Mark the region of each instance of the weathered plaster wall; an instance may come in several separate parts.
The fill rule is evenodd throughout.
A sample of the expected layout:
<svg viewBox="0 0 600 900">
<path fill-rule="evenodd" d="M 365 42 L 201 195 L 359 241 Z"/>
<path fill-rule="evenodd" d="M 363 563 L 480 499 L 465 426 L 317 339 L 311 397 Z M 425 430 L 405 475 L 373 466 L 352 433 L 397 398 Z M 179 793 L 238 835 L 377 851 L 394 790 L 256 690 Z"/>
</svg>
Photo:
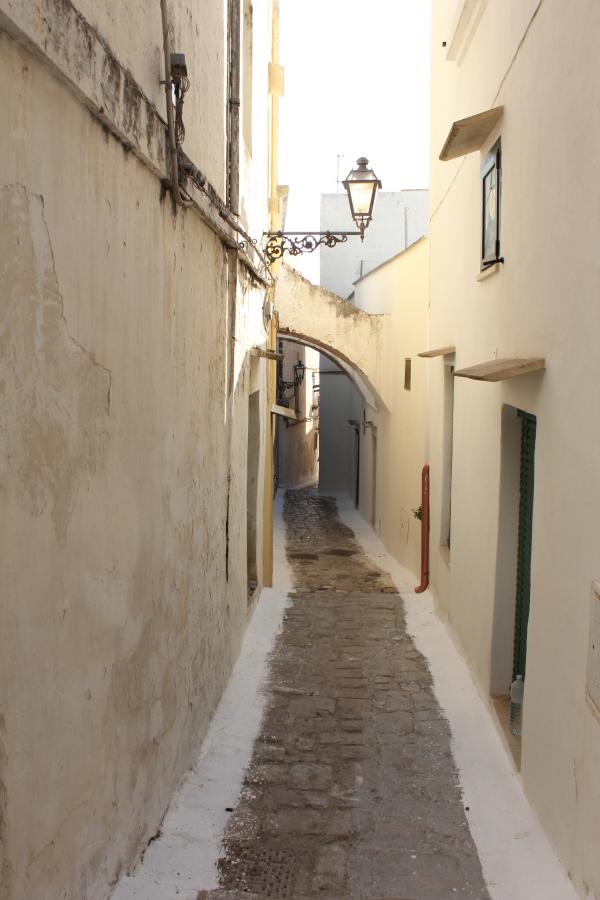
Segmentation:
<svg viewBox="0 0 600 900">
<path fill-rule="evenodd" d="M 318 400 L 318 393 L 313 391 L 313 373 L 316 373 L 318 385 L 319 355 L 316 351 L 297 343 L 282 341 L 284 357 L 283 364 L 283 380 L 291 383 L 294 379 L 293 366 L 300 360 L 305 366 L 304 382 L 299 386 L 300 411 L 298 423 L 290 420 L 286 428 L 286 421 L 282 416 L 280 421 L 279 454 L 279 463 L 280 483 L 282 487 L 302 487 L 317 483 L 319 475 L 318 459 L 319 449 L 319 423 L 318 410 L 313 410 L 313 402 Z M 290 408 L 294 408 L 293 390 L 289 388 L 286 393 L 290 398 Z"/>
<path fill-rule="evenodd" d="M 246 565 L 246 451 L 250 345 L 264 340 L 263 291 L 244 275 L 237 291 L 237 311 L 229 303 L 228 282 L 232 275 L 223 244 L 192 209 L 175 217 L 155 172 L 115 138 L 38 58 L 0 31 L 0 100 L 5 138 L 0 149 L 0 269 L 3 288 L 3 312 L 0 330 L 0 517 L 3 551 L 0 565 L 0 861 L 3 899 L 103 900 L 120 872 L 134 861 L 158 828 L 175 784 L 191 760 L 236 657 L 247 616 Z M 132 67 L 150 42 L 162 42 L 153 13 L 129 31 Z M 236 337 L 229 395 L 230 330 Z M 261 361 L 254 378 L 265 387 L 265 364 Z M 193 101 L 185 102 L 190 122 L 195 121 Z M 125 39 L 113 22 L 115 46 Z"/>
<path fill-rule="evenodd" d="M 7 416 L 4 422 L 5 434 L 0 457 L 0 477 L 9 500 L 36 518 L 48 509 L 52 519 L 57 540 L 64 545 L 68 526 L 79 492 L 102 464 L 110 411 L 111 372 L 94 359 L 69 333 L 54 263 L 53 251 L 44 215 L 43 197 L 29 193 L 22 184 L 5 185 L 0 192 L 0 265 L 5 290 L 2 333 L 0 337 L 0 377 L 3 387 L 3 403 Z"/>
<path fill-rule="evenodd" d="M 172 52 L 185 53 L 192 92 L 187 97 L 193 105 L 195 115 L 186 117 L 185 151 L 224 198 L 225 190 L 225 155 L 223 142 L 206 140 L 207 133 L 222 135 L 225 129 L 226 96 L 225 92 L 226 48 L 226 5 L 220 1 L 200 4 L 183 4 L 172 1 L 168 6 Z M 104 40 L 108 42 L 117 59 L 122 63 L 158 110 L 164 115 L 164 87 L 159 83 L 164 76 L 164 62 L 160 3 L 140 0 L 124 3 L 99 3 L 94 0 L 77 0 L 76 7 Z M 60 10 L 68 0 L 50 0 L 51 4 Z M 22 6 L 31 6 L 26 0 L 20 0 Z"/>
<path fill-rule="evenodd" d="M 528 794 L 581 895 L 600 896 L 599 818 L 600 802 L 600 723 L 585 699 L 591 582 L 598 577 L 600 411 L 597 400 L 598 266 L 595 228 L 581 225 L 597 221 L 598 195 L 594 156 L 589 151 L 600 139 L 597 117 L 588 115 L 600 103 L 595 36 L 600 28 L 600 7 L 591 0 L 566 5 L 559 0 L 489 1 L 459 64 L 447 60 L 441 42 L 448 41 L 453 9 L 443 0 L 433 4 L 432 69 L 430 272 L 430 347 L 455 344 L 457 369 L 494 357 L 544 356 L 547 371 L 493 385 L 456 379 L 452 498 L 452 544 L 449 562 L 437 549 L 442 503 L 437 475 L 443 469 L 443 360 L 431 360 L 432 580 L 442 614 L 448 618 L 483 691 L 499 690 L 492 677 L 492 665 L 502 651 L 512 659 L 512 646 L 497 647 L 494 632 L 495 604 L 504 602 L 497 571 L 502 489 L 502 424 L 505 405 L 537 415 L 530 613 L 522 749 L 522 777 Z M 503 163 L 501 237 L 504 266 L 483 281 L 478 281 L 481 232 L 480 169 L 482 157 L 501 134 Z M 436 159 L 453 121 L 500 104 L 505 105 L 504 117 L 479 152 L 446 164 Z"/>
</svg>

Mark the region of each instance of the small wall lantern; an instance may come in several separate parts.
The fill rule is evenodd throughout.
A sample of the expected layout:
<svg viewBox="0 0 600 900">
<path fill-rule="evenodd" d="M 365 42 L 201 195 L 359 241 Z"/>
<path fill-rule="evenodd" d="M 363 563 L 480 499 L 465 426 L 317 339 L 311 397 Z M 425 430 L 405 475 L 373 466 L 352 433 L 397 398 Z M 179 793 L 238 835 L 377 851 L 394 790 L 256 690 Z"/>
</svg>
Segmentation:
<svg viewBox="0 0 600 900">
<path fill-rule="evenodd" d="M 302 361 L 298 361 L 293 367 L 294 371 L 294 379 L 297 384 L 302 384 L 304 380 L 305 369 L 305 365 Z"/>
</svg>

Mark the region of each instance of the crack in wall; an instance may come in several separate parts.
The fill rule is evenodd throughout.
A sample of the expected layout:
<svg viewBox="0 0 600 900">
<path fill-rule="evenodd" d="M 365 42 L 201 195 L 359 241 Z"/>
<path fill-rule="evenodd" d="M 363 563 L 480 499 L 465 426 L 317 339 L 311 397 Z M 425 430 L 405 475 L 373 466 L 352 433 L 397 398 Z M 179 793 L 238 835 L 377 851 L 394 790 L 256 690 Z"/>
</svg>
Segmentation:
<svg viewBox="0 0 600 900">
<path fill-rule="evenodd" d="M 108 377 L 107 400 L 107 415 L 110 415 L 110 411 L 112 380 L 112 374 L 111 370 L 96 360 L 94 353 L 86 348 L 70 333 L 67 319 L 64 313 L 64 299 L 58 290 L 58 297 L 60 312 L 60 316 L 64 324 L 65 330 L 68 338 L 81 353 L 87 355 L 91 358 L 92 364 L 105 372 Z M 58 289 L 58 281 L 56 273 L 56 264 L 54 250 L 49 238 L 49 230 L 45 213 L 44 198 L 40 195 L 39 199 L 41 203 L 41 216 L 45 231 L 48 238 L 48 249 L 52 268 Z"/>
<path fill-rule="evenodd" d="M 515 63 L 528 36 L 532 26 L 543 4 L 544 0 L 539 0 L 537 5 L 529 20 L 508 67 L 504 75 L 501 80 L 500 84 L 492 102 L 492 106 L 495 104 L 499 97 L 503 87 L 510 74 Z"/>
<path fill-rule="evenodd" d="M 36 518 L 49 508 L 58 541 L 63 544 L 80 489 L 96 471 L 107 441 L 111 396 L 111 372 L 69 333 L 41 196 L 31 194 L 21 184 L 5 186 L 0 194 L 0 273 L 5 290 L 5 305 L 0 340 L 0 401 L 4 425 L 0 433 L 0 493 Z"/>
</svg>

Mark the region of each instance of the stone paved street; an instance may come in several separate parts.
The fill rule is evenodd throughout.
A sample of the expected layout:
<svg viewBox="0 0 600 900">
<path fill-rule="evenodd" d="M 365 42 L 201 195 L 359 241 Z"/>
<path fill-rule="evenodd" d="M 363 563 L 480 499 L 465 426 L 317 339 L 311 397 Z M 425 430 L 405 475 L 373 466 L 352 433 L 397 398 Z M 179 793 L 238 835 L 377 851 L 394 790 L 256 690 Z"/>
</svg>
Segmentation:
<svg viewBox="0 0 600 900">
<path fill-rule="evenodd" d="M 311 898 L 315 897 L 411 900 L 446 900 L 450 898 L 488 898 L 477 853 L 469 831 L 450 747 L 449 728 L 434 697 L 428 668 L 405 630 L 403 604 L 387 573 L 376 568 L 362 552 L 351 531 L 337 519 L 335 500 L 301 491 L 287 491 L 284 512 L 287 529 L 287 554 L 294 574 L 295 592 L 272 657 L 268 706 L 238 807 L 231 818 L 220 866 L 221 890 L 201 893 L 198 898 L 276 897 Z"/>
</svg>

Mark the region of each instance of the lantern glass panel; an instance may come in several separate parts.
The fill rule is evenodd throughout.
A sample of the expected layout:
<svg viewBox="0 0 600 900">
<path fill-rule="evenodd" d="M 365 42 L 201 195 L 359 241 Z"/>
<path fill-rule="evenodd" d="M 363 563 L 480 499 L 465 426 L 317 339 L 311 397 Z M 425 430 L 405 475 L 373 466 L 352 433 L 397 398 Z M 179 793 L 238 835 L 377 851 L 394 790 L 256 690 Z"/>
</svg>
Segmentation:
<svg viewBox="0 0 600 900">
<path fill-rule="evenodd" d="M 375 183 L 371 182 L 366 183 L 362 182 L 350 182 L 348 186 L 354 214 L 357 215 L 367 215 L 370 213 Z"/>
</svg>

